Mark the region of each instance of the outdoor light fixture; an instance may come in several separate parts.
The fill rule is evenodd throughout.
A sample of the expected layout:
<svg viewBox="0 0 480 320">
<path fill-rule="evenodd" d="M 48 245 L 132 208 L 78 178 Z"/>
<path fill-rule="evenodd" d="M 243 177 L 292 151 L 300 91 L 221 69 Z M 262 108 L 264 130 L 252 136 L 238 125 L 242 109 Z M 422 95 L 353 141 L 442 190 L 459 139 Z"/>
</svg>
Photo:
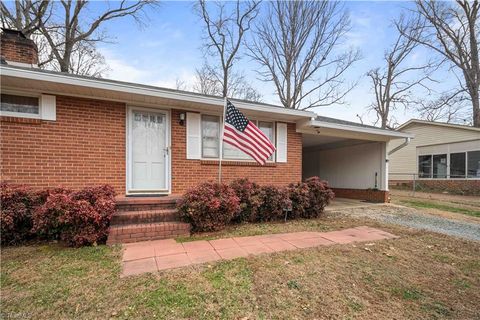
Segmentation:
<svg viewBox="0 0 480 320">
<path fill-rule="evenodd" d="M 185 113 L 180 113 L 179 118 L 180 119 L 179 123 L 182 127 L 185 123 Z"/>
</svg>

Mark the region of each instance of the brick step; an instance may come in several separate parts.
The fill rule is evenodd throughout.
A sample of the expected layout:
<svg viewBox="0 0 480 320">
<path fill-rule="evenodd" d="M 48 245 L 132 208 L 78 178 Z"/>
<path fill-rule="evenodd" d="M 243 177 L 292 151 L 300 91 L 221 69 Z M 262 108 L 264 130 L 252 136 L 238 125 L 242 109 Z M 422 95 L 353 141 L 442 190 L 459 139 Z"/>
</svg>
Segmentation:
<svg viewBox="0 0 480 320">
<path fill-rule="evenodd" d="M 116 207 L 117 211 L 143 211 L 154 210 L 171 209 L 175 208 L 178 196 L 167 196 L 163 197 L 124 197 L 116 199 Z"/>
<path fill-rule="evenodd" d="M 154 240 L 171 238 L 184 235 L 186 236 L 190 235 L 190 224 L 181 222 L 155 222 L 157 223 L 136 224 L 112 226 L 110 228 L 107 244 L 110 245 L 120 243 L 129 243 L 134 242 Z"/>
<path fill-rule="evenodd" d="M 155 209 L 157 210 L 139 211 L 118 211 L 113 217 L 111 223 L 113 225 L 141 224 L 159 222 L 178 221 L 179 217 L 176 209 Z"/>
</svg>

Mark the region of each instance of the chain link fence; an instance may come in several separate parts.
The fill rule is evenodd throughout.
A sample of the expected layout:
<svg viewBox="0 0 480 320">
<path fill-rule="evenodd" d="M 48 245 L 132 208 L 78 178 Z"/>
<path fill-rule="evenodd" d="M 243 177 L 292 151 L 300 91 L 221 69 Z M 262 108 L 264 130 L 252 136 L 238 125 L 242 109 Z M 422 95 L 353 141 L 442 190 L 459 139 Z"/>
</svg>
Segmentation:
<svg viewBox="0 0 480 320">
<path fill-rule="evenodd" d="M 397 189 L 409 191 L 410 195 L 415 196 L 415 192 L 421 192 L 444 193 L 463 195 L 480 195 L 480 180 L 473 178 L 450 178 L 444 174 L 438 175 L 422 176 L 417 173 L 399 173 L 393 172 L 389 174 L 389 189 Z"/>
</svg>

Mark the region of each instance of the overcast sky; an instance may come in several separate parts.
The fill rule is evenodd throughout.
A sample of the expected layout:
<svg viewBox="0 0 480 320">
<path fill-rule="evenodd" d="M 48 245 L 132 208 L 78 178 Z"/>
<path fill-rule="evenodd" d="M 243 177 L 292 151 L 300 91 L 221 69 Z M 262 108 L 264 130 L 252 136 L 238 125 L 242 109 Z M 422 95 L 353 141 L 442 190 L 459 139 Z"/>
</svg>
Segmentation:
<svg viewBox="0 0 480 320">
<path fill-rule="evenodd" d="M 177 78 L 191 85 L 194 78 L 195 68 L 200 67 L 203 60 L 203 54 L 201 49 L 203 28 L 201 22 L 193 11 L 191 2 L 164 2 L 159 9 L 148 13 L 150 20 L 147 26 L 141 29 L 130 19 L 118 20 L 110 23 L 104 27 L 115 42 L 100 45 L 100 51 L 105 57 L 110 69 L 107 78 L 174 88 Z M 368 2 L 352 1 L 343 3 L 350 14 L 352 29 L 347 36 L 347 44 L 360 49 L 363 59 L 357 62 L 347 75 L 347 81 L 359 81 L 358 85 L 346 98 L 348 104 L 317 108 L 314 111 L 322 115 L 354 121 L 358 121 L 357 114 L 362 115 L 366 123 L 372 123 L 375 118 L 374 114 L 366 114 L 366 108 L 373 99 L 370 82 L 365 74 L 370 68 L 382 66 L 382 57 L 386 48 L 395 40 L 396 32 L 391 23 L 403 9 L 412 5 L 408 2 Z M 279 104 L 272 85 L 258 80 L 256 74 L 252 71 L 259 68 L 255 63 L 244 57 L 237 67 L 247 75 L 248 79 L 263 95 L 263 102 Z M 441 81 L 431 86 L 439 90 L 455 84 L 445 71 L 435 75 Z M 427 58 L 430 53 L 424 49 L 419 49 L 409 59 L 408 63 L 414 64 Z M 416 112 L 400 110 L 394 114 L 400 124 L 414 116 Z"/>
</svg>

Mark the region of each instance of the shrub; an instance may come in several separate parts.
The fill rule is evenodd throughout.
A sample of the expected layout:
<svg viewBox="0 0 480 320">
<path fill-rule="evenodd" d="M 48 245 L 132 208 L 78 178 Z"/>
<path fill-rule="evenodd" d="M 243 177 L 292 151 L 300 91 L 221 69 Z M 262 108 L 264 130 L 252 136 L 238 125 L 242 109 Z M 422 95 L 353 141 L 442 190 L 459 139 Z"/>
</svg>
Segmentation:
<svg viewBox="0 0 480 320">
<path fill-rule="evenodd" d="M 111 186 L 105 185 L 105 186 L 85 188 L 77 192 L 73 192 L 69 190 L 60 188 L 43 191 L 41 196 L 45 198 L 43 204 L 37 207 L 33 214 L 33 226 L 32 230 L 40 237 L 46 239 L 61 239 L 71 246 L 77 246 L 90 245 L 105 241 L 108 235 L 108 227 L 111 219 L 115 211 L 115 192 Z"/>
<path fill-rule="evenodd" d="M 66 218 L 72 227 L 66 233 L 62 238 L 76 245 L 91 244 L 97 242 L 105 242 L 108 236 L 108 229 L 112 218 L 115 212 L 115 198 L 116 194 L 112 186 L 108 185 L 93 187 L 87 187 L 73 194 L 72 198 L 77 201 L 77 205 L 74 211 Z"/>
<path fill-rule="evenodd" d="M 309 204 L 305 211 L 303 218 L 315 218 L 320 216 L 324 209 L 330 202 L 334 197 L 334 193 L 328 185 L 328 182 L 322 180 L 318 177 L 312 177 L 305 180 L 305 184 L 306 184 L 309 190 Z"/>
<path fill-rule="evenodd" d="M 289 198 L 287 189 L 273 186 L 262 186 L 260 192 L 261 200 L 261 204 L 257 214 L 256 221 L 270 221 L 279 220 L 283 219 L 285 214 L 283 209 L 291 207 L 291 202 Z"/>
<path fill-rule="evenodd" d="M 262 200 L 261 188 L 257 183 L 249 181 L 249 180 L 245 178 L 243 179 L 238 179 L 233 181 L 230 185 L 233 190 L 239 199 L 240 209 L 233 219 L 234 222 L 250 222 L 255 221 L 263 199 Z"/>
<path fill-rule="evenodd" d="M 42 198 L 46 199 L 35 209 L 32 216 L 33 223 L 32 232 L 41 238 L 53 240 L 59 239 L 64 227 L 63 223 L 61 221 L 62 217 L 68 212 L 73 209 L 74 204 L 71 198 L 69 190 L 64 190 L 57 189 L 53 190 L 47 190 L 42 193 Z"/>
<path fill-rule="evenodd" d="M 290 184 L 287 188 L 288 195 L 292 205 L 291 211 L 288 216 L 289 219 L 295 219 L 300 218 L 305 216 L 306 212 L 310 205 L 310 190 L 307 184 L 303 182 L 295 183 Z"/>
<path fill-rule="evenodd" d="M 16 244 L 31 237 L 31 232 L 30 232 L 32 225 L 31 218 L 33 207 L 37 204 L 38 198 L 34 192 L 25 186 L 19 185 L 12 185 L 4 183 L 0 183 L 0 203 L 1 243 L 4 244 Z"/>
<path fill-rule="evenodd" d="M 215 231 L 224 228 L 240 210 L 239 199 L 231 187 L 223 183 L 207 182 L 187 191 L 177 203 L 177 207 L 183 220 L 190 223 L 194 231 Z"/>
</svg>

